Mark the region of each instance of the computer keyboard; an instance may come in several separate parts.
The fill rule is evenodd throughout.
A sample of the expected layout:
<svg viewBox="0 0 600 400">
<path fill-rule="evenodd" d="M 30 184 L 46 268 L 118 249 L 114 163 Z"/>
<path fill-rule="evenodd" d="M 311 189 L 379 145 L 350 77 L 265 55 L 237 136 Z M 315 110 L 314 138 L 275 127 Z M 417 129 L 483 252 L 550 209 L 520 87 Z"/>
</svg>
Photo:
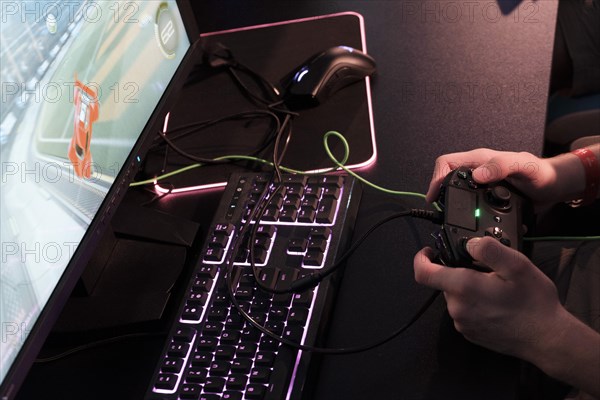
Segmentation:
<svg viewBox="0 0 600 400">
<path fill-rule="evenodd" d="M 223 194 L 201 254 L 179 310 L 178 318 L 171 331 L 146 395 L 146 399 L 227 399 L 231 400 L 256 399 L 301 399 L 306 392 L 315 366 L 310 364 L 312 352 L 298 349 L 260 331 L 243 317 L 233 305 L 230 296 L 232 291 L 240 307 L 257 323 L 284 340 L 308 346 L 323 345 L 329 311 L 334 297 L 336 278 L 323 279 L 316 287 L 297 293 L 281 293 L 290 283 L 315 271 L 329 268 L 348 246 L 360 199 L 360 184 L 351 176 L 283 174 L 282 179 L 284 189 L 276 191 L 269 173 L 239 173 L 231 176 Z M 252 211 L 266 196 L 270 202 L 258 223 L 255 235 L 241 234 L 255 227 L 256 217 Z M 251 253 L 248 246 L 250 237 L 255 244 Z M 248 258 L 252 253 L 256 274 Z"/>
</svg>

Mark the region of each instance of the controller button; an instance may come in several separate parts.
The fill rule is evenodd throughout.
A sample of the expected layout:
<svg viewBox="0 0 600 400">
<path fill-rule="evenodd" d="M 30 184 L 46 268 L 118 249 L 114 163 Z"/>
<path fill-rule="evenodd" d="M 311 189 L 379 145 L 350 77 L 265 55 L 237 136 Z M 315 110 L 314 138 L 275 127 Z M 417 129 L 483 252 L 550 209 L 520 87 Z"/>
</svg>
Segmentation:
<svg viewBox="0 0 600 400">
<path fill-rule="evenodd" d="M 467 182 L 469 187 L 472 189 L 477 189 L 478 187 L 477 183 L 472 180 L 468 180 Z"/>
<path fill-rule="evenodd" d="M 512 246 L 511 245 L 511 241 L 509 239 L 505 238 L 501 238 L 499 241 L 504 245 L 508 247 Z"/>
<path fill-rule="evenodd" d="M 503 233 L 502 229 L 498 227 L 494 227 L 492 231 L 494 237 L 495 236 L 497 238 L 501 238 Z"/>
<path fill-rule="evenodd" d="M 496 186 L 488 191 L 488 199 L 492 205 L 504 208 L 508 206 L 510 202 L 511 196 L 511 192 L 506 188 L 502 186 Z"/>
<path fill-rule="evenodd" d="M 502 218 L 499 216 L 494 216 L 494 221 L 498 223 L 502 222 Z"/>
<path fill-rule="evenodd" d="M 467 245 L 468 241 L 473 237 L 464 237 L 460 239 L 460 245 L 458 249 L 459 256 L 466 261 L 472 262 L 474 260 L 473 259 L 467 249 Z"/>
<path fill-rule="evenodd" d="M 467 177 L 467 172 L 462 170 L 461 170 L 457 172 L 457 176 L 462 179 L 466 179 Z"/>
<path fill-rule="evenodd" d="M 452 180 L 453 185 L 457 186 L 461 186 L 461 181 L 457 179 L 453 179 L 455 180 Z"/>
</svg>

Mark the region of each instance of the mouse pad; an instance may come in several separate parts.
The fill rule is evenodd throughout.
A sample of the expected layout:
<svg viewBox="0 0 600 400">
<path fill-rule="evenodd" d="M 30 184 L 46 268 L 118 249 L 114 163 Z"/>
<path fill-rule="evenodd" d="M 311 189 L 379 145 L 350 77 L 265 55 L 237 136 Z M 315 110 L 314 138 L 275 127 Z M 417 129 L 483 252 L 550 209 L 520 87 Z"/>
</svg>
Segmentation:
<svg viewBox="0 0 600 400">
<path fill-rule="evenodd" d="M 365 51 L 364 26 L 362 16 L 354 12 L 331 15 L 203 34 L 201 40 L 221 43 L 228 48 L 235 59 L 275 84 L 310 57 L 330 47 L 344 45 Z M 318 107 L 301 111 L 292 121 L 292 135 L 281 165 L 303 171 L 327 168 L 333 165 L 323 146 L 323 136 L 329 129 L 342 133 L 349 143 L 350 156 L 346 164 L 355 168 L 371 164 L 376 159 L 376 149 L 373 129 L 369 81 L 363 80 L 340 90 Z M 251 112 L 260 108 L 245 95 L 226 68 L 215 68 L 203 63 L 196 66 L 169 118 L 167 137 L 177 137 L 180 127 L 191 126 L 242 112 Z M 186 152 L 202 158 L 214 158 L 226 155 L 251 155 L 264 144 L 273 121 L 264 115 L 258 118 L 230 121 L 213 125 L 201 130 L 192 129 L 183 137 L 176 139 L 175 144 Z M 234 164 L 205 166 L 174 175 L 160 182 L 161 187 L 178 191 L 227 181 L 230 173 L 251 168 L 255 170 L 270 170 L 271 168 L 251 162 L 238 162 Z M 154 149 L 149 155 L 146 170 L 150 178 L 194 163 L 173 151 L 162 146 Z M 332 137 L 329 141 L 332 152 L 341 160 L 343 153 L 342 142 Z M 272 161 L 272 145 L 257 155 Z M 252 79 L 240 73 L 244 82 L 254 88 Z"/>
</svg>

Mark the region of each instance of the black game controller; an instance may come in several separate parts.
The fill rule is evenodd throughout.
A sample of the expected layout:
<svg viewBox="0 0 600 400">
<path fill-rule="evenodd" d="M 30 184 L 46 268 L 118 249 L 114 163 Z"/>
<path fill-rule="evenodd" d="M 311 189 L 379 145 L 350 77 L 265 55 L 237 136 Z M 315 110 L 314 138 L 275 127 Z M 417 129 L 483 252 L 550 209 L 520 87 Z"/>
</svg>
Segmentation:
<svg viewBox="0 0 600 400">
<path fill-rule="evenodd" d="M 467 267 L 483 270 L 488 270 L 483 266 L 477 265 L 467 251 L 465 246 L 468 240 L 475 237 L 491 236 L 506 246 L 522 251 L 524 234 L 527 230 L 525 220 L 528 215 L 532 215 L 530 201 L 511 185 L 505 181 L 485 185 L 476 183 L 473 179 L 471 169 L 462 167 L 449 173 L 443 181 L 438 199 L 438 203 L 443 210 L 443 222 L 440 230 L 433 235 L 436 241 L 440 260 L 444 265 L 454 267 Z"/>
</svg>

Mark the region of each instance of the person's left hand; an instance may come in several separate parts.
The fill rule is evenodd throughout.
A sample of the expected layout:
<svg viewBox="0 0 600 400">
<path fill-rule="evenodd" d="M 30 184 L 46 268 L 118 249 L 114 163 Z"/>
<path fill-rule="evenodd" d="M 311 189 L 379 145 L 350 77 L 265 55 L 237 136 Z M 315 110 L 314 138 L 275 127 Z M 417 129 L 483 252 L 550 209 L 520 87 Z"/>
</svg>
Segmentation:
<svg viewBox="0 0 600 400">
<path fill-rule="evenodd" d="M 431 262 L 435 252 L 430 248 L 425 248 L 415 255 L 414 262 L 415 278 L 417 282 L 443 291 L 446 299 L 449 313 L 453 319 L 456 329 L 470 341 L 496 351 L 534 362 L 547 343 L 561 329 L 559 321 L 564 310 L 559 301 L 556 288 L 551 280 L 545 275 L 523 254 L 502 244 L 490 237 L 470 239 L 466 248 L 473 258 L 491 268 L 492 272 L 486 273 L 464 268 L 450 268 Z"/>
</svg>

